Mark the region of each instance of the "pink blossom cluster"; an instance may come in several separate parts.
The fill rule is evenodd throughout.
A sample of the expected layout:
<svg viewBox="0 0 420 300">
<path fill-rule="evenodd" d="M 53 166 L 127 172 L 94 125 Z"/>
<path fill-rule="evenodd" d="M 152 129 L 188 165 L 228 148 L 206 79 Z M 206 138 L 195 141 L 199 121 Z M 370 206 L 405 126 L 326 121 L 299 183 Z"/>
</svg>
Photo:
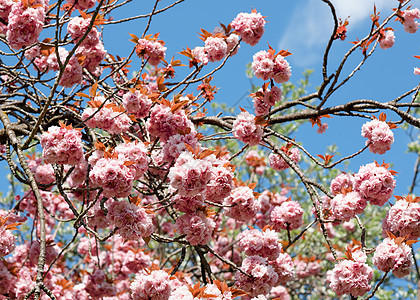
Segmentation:
<svg viewBox="0 0 420 300">
<path fill-rule="evenodd" d="M 183 152 L 177 159 L 175 164 L 172 168 L 171 166 L 168 176 L 172 187 L 178 190 L 178 194 L 183 196 L 190 197 L 194 196 L 202 192 L 206 189 L 207 185 L 212 175 L 211 171 L 212 165 L 208 161 L 200 159 L 195 159 L 190 152 Z"/>
<path fill-rule="evenodd" d="M 193 213 L 203 206 L 205 200 L 203 195 L 202 194 L 198 194 L 194 196 L 190 197 L 187 197 L 176 194 L 176 195 L 172 197 L 172 202 L 175 204 L 172 206 L 182 212 L 189 213 Z"/>
<path fill-rule="evenodd" d="M 15 281 L 16 277 L 12 275 L 6 266 L 3 261 L 0 261 L 0 295 L 3 295 L 8 293 L 12 290 L 14 286 L 13 282 Z M 7 298 L 2 298 L 5 299 Z"/>
<path fill-rule="evenodd" d="M 99 64 L 104 58 L 106 54 L 103 44 L 100 38 L 101 34 L 98 31 L 94 25 L 90 30 L 85 38 L 76 50 L 76 56 L 82 57 L 81 62 L 82 67 L 84 67 L 98 77 L 100 74 Z M 84 35 L 88 29 L 91 22 L 91 18 L 89 17 L 84 18 L 80 17 L 74 17 L 69 23 L 67 29 L 72 38 L 74 43 L 77 43 Z M 78 2 L 83 3 L 82 0 Z"/>
<path fill-rule="evenodd" d="M 342 221 L 348 221 L 357 215 L 363 213 L 367 203 L 366 199 L 362 197 L 358 192 L 349 192 L 345 194 L 338 194 L 332 199 L 330 203 L 332 210 L 333 215 L 335 219 Z"/>
<path fill-rule="evenodd" d="M 329 238 L 333 238 L 337 236 L 337 232 L 334 225 L 341 221 L 334 220 L 334 222 L 330 223 L 328 223 L 324 224 L 326 232 Z"/>
<path fill-rule="evenodd" d="M 280 205 L 273 208 L 270 214 L 270 221 L 273 226 L 274 230 L 278 231 L 278 232 L 282 229 L 289 229 L 291 230 L 299 228 L 303 222 L 303 210 L 299 203 L 295 201 L 285 201 Z"/>
<path fill-rule="evenodd" d="M 99 39 L 97 44 L 82 43 L 77 49 L 75 53 L 78 56 L 82 57 L 81 67 L 85 68 L 94 75 L 98 77 L 101 73 L 101 70 L 99 66 L 102 61 L 105 57 L 107 53 L 101 40 Z"/>
<path fill-rule="evenodd" d="M 96 243 L 95 239 L 91 238 L 81 237 L 79 243 L 77 247 L 77 252 L 82 255 L 87 255 L 91 253 L 92 254 L 98 253 L 97 243 Z"/>
<path fill-rule="evenodd" d="M 103 251 L 99 250 L 99 254 L 102 261 L 109 266 L 108 271 L 109 273 L 113 273 L 114 277 L 117 281 L 124 281 L 124 290 L 128 290 L 129 283 L 125 280 L 131 277 L 130 275 L 137 273 L 152 266 L 151 257 L 138 247 L 144 247 L 145 243 L 141 240 L 128 240 L 118 235 L 114 235 L 112 243 L 112 251 Z M 94 244 L 90 253 L 95 257 L 94 246 Z M 95 244 L 94 238 L 92 243 Z"/>
<path fill-rule="evenodd" d="M 0 227 L 0 257 L 3 257 L 11 253 L 15 249 L 17 240 L 16 238 L 11 231 L 11 230 L 6 229 L 4 225 L 3 227 Z"/>
<path fill-rule="evenodd" d="M 170 162 L 176 160 L 181 153 L 187 150 L 185 144 L 189 145 L 194 149 L 199 148 L 199 143 L 195 133 L 191 133 L 185 134 L 176 134 L 170 137 L 169 138 L 166 143 L 162 146 L 162 150 L 161 150 L 163 161 Z"/>
<path fill-rule="evenodd" d="M 198 298 L 194 298 L 194 297 L 187 286 L 183 285 L 182 286 L 176 287 L 175 290 L 173 290 L 168 300 L 194 300 Z"/>
<path fill-rule="evenodd" d="M 274 269 L 278 276 L 278 280 L 277 284 L 285 284 L 291 280 L 294 279 L 295 275 L 295 268 L 292 259 L 288 253 L 283 252 L 278 255 L 278 257 L 273 261 L 269 262 L 269 263 Z"/>
<path fill-rule="evenodd" d="M 71 87 L 76 84 L 81 83 L 83 75 L 82 72 L 82 67 L 75 56 L 72 56 L 69 61 L 64 70 L 60 79 L 59 84 L 65 87 Z M 60 66 L 58 60 L 58 58 L 63 66 L 69 54 L 67 50 L 60 46 L 57 51 L 58 53 L 58 57 L 55 51 L 48 56 L 47 60 L 48 68 L 54 71 L 60 71 Z M 41 65 L 40 70 L 47 68 Z M 42 61 L 39 62 L 42 64 Z"/>
<path fill-rule="evenodd" d="M 140 179 L 147 170 L 150 162 L 150 158 L 148 156 L 148 151 L 145 145 L 141 142 L 135 142 L 123 143 L 119 144 L 115 147 L 115 151 L 118 155 L 118 159 L 124 161 L 129 162 L 128 168 L 134 170 L 134 180 Z"/>
<path fill-rule="evenodd" d="M 273 86 L 272 89 L 268 89 L 264 91 L 261 89 L 256 93 L 250 95 L 253 95 L 253 100 L 255 112 L 256 116 L 260 116 L 268 114 L 271 107 L 275 106 L 275 104 L 281 100 L 282 95 L 282 91 L 279 87 Z"/>
<path fill-rule="evenodd" d="M 395 38 L 394 31 L 392 30 L 386 30 L 383 36 L 379 41 L 379 44 L 382 49 L 387 49 L 391 48 L 394 44 L 395 42 Z"/>
<path fill-rule="evenodd" d="M 59 59 L 62 64 L 63 64 L 67 58 L 69 54 L 69 53 L 66 49 L 62 47 L 58 47 L 57 49 L 58 50 L 53 52 L 48 55 L 47 60 L 48 68 L 54 71 L 58 71 L 60 68 Z"/>
<path fill-rule="evenodd" d="M 386 216 L 383 221 L 382 226 L 383 231 L 382 234 L 385 238 L 387 231 L 392 233 L 397 236 L 403 237 L 408 236 L 409 239 L 416 239 L 420 237 L 420 203 L 416 202 L 409 202 L 405 199 L 400 199 L 389 209 Z"/>
<path fill-rule="evenodd" d="M 354 175 L 355 181 L 355 191 L 359 193 L 363 197 L 373 205 L 383 206 L 391 197 L 394 189 L 396 185 L 394 178 L 389 170 L 383 166 L 380 166 L 375 163 L 371 163 L 364 166 L 361 166 L 357 174 Z"/>
<path fill-rule="evenodd" d="M 7 17 L 6 15 L 11 3 L 5 3 L 6 11 L 2 13 L 8 21 L 6 37 L 9 44 L 13 49 L 17 50 L 36 43 L 44 25 L 46 10 L 48 7 L 48 1 L 41 0 L 37 0 L 27 7 L 22 1 L 18 1 L 13 4 Z"/>
<path fill-rule="evenodd" d="M 254 297 L 260 295 L 265 295 L 269 293 L 272 287 L 276 285 L 278 281 L 278 276 L 273 267 L 268 264 L 265 258 L 258 256 L 251 256 L 244 259 L 241 266 L 241 270 L 247 273 L 253 277 L 250 277 L 238 271 L 235 274 L 236 285 L 241 289 L 249 293 L 249 296 Z"/>
<path fill-rule="evenodd" d="M 136 47 L 136 53 L 141 57 L 147 60 L 150 65 L 157 66 L 160 62 L 161 60 L 165 58 L 166 47 L 164 47 L 164 43 L 160 41 L 154 41 L 147 39 L 143 38 L 138 40 L 138 43 Z"/>
<path fill-rule="evenodd" d="M 252 46 L 257 44 L 261 38 L 264 32 L 264 27 L 266 22 L 263 16 L 255 11 L 249 13 L 239 13 L 234 20 L 230 24 L 238 35 L 241 37 L 244 42 Z"/>
<path fill-rule="evenodd" d="M 54 242 L 54 240 L 52 236 L 48 235 L 46 238 L 45 260 L 46 265 L 50 265 L 58 255 L 59 254 L 61 250 Z M 29 252 L 29 259 L 35 266 L 38 262 L 38 261 L 40 250 L 40 243 L 37 239 L 37 241 L 32 242 Z"/>
<path fill-rule="evenodd" d="M 236 47 L 236 48 L 231 54 L 231 56 L 236 54 L 239 48 L 239 36 L 232 33 L 227 37 L 219 35 L 223 32 L 219 32 L 212 36 L 208 36 L 205 40 L 205 44 L 204 47 L 196 47 L 191 51 L 193 56 L 198 62 L 202 62 L 205 66 L 209 61 L 212 62 L 220 61 L 228 55 L 232 49 Z"/>
<path fill-rule="evenodd" d="M 49 67 L 48 64 L 48 56 L 50 55 L 45 55 L 41 54 L 41 48 L 39 45 L 35 45 L 24 52 L 25 58 L 29 60 L 33 60 L 33 66 L 36 71 L 41 72 L 48 72 Z M 57 48 L 61 50 L 61 47 Z"/>
<path fill-rule="evenodd" d="M 330 288 L 339 296 L 345 294 L 349 294 L 355 297 L 363 296 L 366 293 L 371 289 L 371 285 L 369 283 L 373 277 L 373 269 L 366 264 L 362 262 L 345 259 L 338 262 L 335 266 L 332 272 L 330 279 Z"/>
<path fill-rule="evenodd" d="M 152 105 L 152 102 L 148 96 L 142 93 L 138 90 L 137 90 L 133 92 L 131 92 L 131 91 L 124 94 L 123 99 L 123 104 L 128 114 L 132 114 L 137 118 L 145 118 L 149 113 L 150 109 Z"/>
<path fill-rule="evenodd" d="M 48 163 L 55 163 L 62 164 L 75 165 L 84 160 L 83 151 L 83 145 L 81 139 L 82 135 L 80 131 L 75 129 L 70 129 L 64 126 L 60 127 L 56 126 L 50 126 L 48 131 L 42 134 L 41 139 L 41 145 L 43 149 L 43 154 L 44 160 Z"/>
<path fill-rule="evenodd" d="M 229 196 L 224 199 L 223 205 L 228 207 L 224 207 L 225 215 L 239 221 L 247 222 L 254 218 L 261 207 L 260 202 L 255 197 L 252 189 L 247 186 L 240 186 L 233 190 Z"/>
<path fill-rule="evenodd" d="M 55 180 L 55 175 L 54 170 L 51 164 L 40 164 L 30 170 L 34 173 L 35 180 L 40 184 L 44 184 L 47 185 L 53 183 Z"/>
<path fill-rule="evenodd" d="M 105 273 L 101 270 L 96 268 L 93 273 L 88 275 L 83 278 L 84 290 L 89 294 L 90 298 L 97 299 L 107 296 L 116 296 L 116 290 L 115 286 L 107 281 L 107 277 Z"/>
<path fill-rule="evenodd" d="M 207 54 L 205 51 L 204 47 L 198 47 L 198 46 L 194 48 L 191 52 L 195 60 L 196 59 L 199 63 L 200 61 L 203 65 L 207 65 L 209 61 Z"/>
<path fill-rule="evenodd" d="M 394 135 L 388 124 L 386 122 L 375 119 L 371 121 L 366 123 L 362 127 L 362 136 L 368 139 L 366 142 L 366 145 L 369 145 L 369 150 L 374 153 L 383 154 L 387 151 L 391 149 L 391 146 L 394 141 Z"/>
<path fill-rule="evenodd" d="M 269 156 L 269 163 L 271 168 L 277 171 L 280 171 L 285 170 L 289 168 L 289 164 L 279 155 L 272 152 Z M 298 148 L 293 148 L 285 152 L 296 164 L 300 161 L 301 157 L 300 152 Z"/>
<path fill-rule="evenodd" d="M 275 55 L 271 52 L 262 50 L 256 53 L 253 57 L 252 68 L 256 77 L 265 80 L 273 79 L 277 83 L 282 83 L 286 82 L 290 79 L 291 75 L 291 68 L 289 64 L 285 58 L 281 55 Z"/>
<path fill-rule="evenodd" d="M 331 182 L 330 187 L 330 192 L 334 195 L 336 195 L 342 193 L 343 189 L 352 190 L 353 190 L 354 184 L 354 178 L 352 174 L 343 172 L 335 177 Z"/>
<path fill-rule="evenodd" d="M 86 160 L 82 160 L 82 161 L 75 165 L 73 170 L 70 175 L 68 179 L 69 185 L 74 187 L 79 186 L 85 183 L 87 179 L 87 175 L 88 163 Z"/>
<path fill-rule="evenodd" d="M 133 170 L 126 166 L 122 160 L 118 159 L 100 158 L 94 165 L 89 175 L 90 179 L 94 187 L 99 187 L 103 189 L 103 195 L 106 197 L 117 197 L 117 198 L 130 196 L 131 190 L 133 186 L 134 174 Z"/>
<path fill-rule="evenodd" d="M 376 247 L 374 255 L 372 259 L 373 264 L 380 270 L 384 272 L 388 272 L 391 271 L 397 278 L 401 278 L 407 276 L 410 272 L 413 262 L 410 246 L 404 243 L 396 243 L 394 239 L 387 237 Z"/>
<path fill-rule="evenodd" d="M 229 54 L 236 45 L 238 45 L 235 50 L 231 53 L 231 56 L 235 55 L 238 51 L 240 47 L 239 42 L 239 36 L 236 34 L 232 33 L 226 38 L 227 48 L 227 54 Z"/>
<path fill-rule="evenodd" d="M 258 198 L 261 203 L 261 212 L 265 213 L 271 211 L 272 206 L 278 206 L 282 204 L 284 202 L 288 200 L 289 199 L 285 196 L 278 193 L 272 193 L 267 190 L 266 190 L 262 193 L 261 194 L 259 198 Z"/>
<path fill-rule="evenodd" d="M 260 125 L 256 125 L 255 116 L 245 111 L 241 112 L 233 123 L 233 133 L 234 137 L 243 142 L 248 144 L 252 146 L 258 145 L 262 138 L 263 131 Z"/>
<path fill-rule="evenodd" d="M 86 10 L 92 8 L 95 6 L 96 0 L 66 0 L 69 4 L 73 6 L 74 4 L 74 8 L 76 9 L 83 10 L 81 11 Z"/>
<path fill-rule="evenodd" d="M 211 37 L 213 36 L 206 38 L 205 43 L 204 50 L 207 55 L 207 57 L 210 62 L 214 62 L 222 60 L 226 55 L 228 50 L 228 48 L 227 44 L 223 38 L 219 37 Z"/>
<path fill-rule="evenodd" d="M 230 290 L 224 291 L 223 295 L 221 290 L 220 292 L 220 290 L 217 285 L 213 284 L 208 284 L 206 285 L 205 294 L 212 295 L 205 299 L 212 300 L 233 300 L 232 293 Z M 214 298 L 213 296 L 214 294 Z"/>
<path fill-rule="evenodd" d="M 416 33 L 419 27 L 419 23 L 415 20 L 420 19 L 420 10 L 417 8 L 412 9 L 406 10 L 402 12 L 402 15 L 404 19 L 403 26 L 404 24 L 404 30 L 409 33 Z"/>
<path fill-rule="evenodd" d="M 321 134 L 325 133 L 328 128 L 328 124 L 326 123 L 322 123 L 317 130 L 317 133 Z"/>
<path fill-rule="evenodd" d="M 218 203 L 222 203 L 225 198 L 229 196 L 233 188 L 233 182 L 234 176 L 232 171 L 222 166 L 218 166 L 211 169 L 211 177 L 207 185 L 205 192 L 205 196 L 207 200 Z"/>
<path fill-rule="evenodd" d="M 265 258 L 269 261 L 276 260 L 281 252 L 281 245 L 276 232 L 273 230 L 268 229 L 261 231 L 257 229 L 253 229 L 249 230 L 245 230 L 238 235 L 239 242 L 238 246 L 240 251 L 244 252 L 247 256 L 259 255 Z"/>
<path fill-rule="evenodd" d="M 87 126 L 90 128 L 99 128 L 107 131 L 112 134 L 119 134 L 129 130 L 131 120 L 127 115 L 114 107 L 107 107 L 107 104 L 105 103 L 100 109 L 96 107 L 86 107 L 82 115 L 82 118 Z M 104 102 L 106 99 L 102 96 L 96 96 L 94 101 Z M 107 102 L 109 105 L 112 102 Z"/>
<path fill-rule="evenodd" d="M 1 0 L 0 3 L 0 18 L 1 18 L 6 21 L 8 20 L 8 17 L 13 5 L 15 2 L 12 0 Z"/>
<path fill-rule="evenodd" d="M 52 193 L 49 200 L 51 203 L 51 211 L 55 213 L 58 216 L 65 219 L 70 219 L 74 218 L 74 215 L 68 204 L 66 203 L 64 198 L 62 195 L 58 194 Z"/>
<path fill-rule="evenodd" d="M 349 232 L 354 232 L 356 228 L 356 224 L 355 226 L 354 222 L 350 221 L 346 221 L 342 223 L 342 228 Z"/>
<path fill-rule="evenodd" d="M 180 109 L 173 113 L 169 107 L 162 104 L 154 106 L 151 110 L 150 115 L 150 119 L 146 122 L 147 129 L 151 135 L 161 138 L 162 142 L 167 142 L 172 135 L 178 134 L 179 131 L 186 132 L 188 128 L 191 132 L 195 133 L 194 125 L 188 118 L 184 110 Z"/>
<path fill-rule="evenodd" d="M 88 219 L 88 224 L 93 228 L 106 228 L 110 226 L 110 225 L 103 210 L 101 209 L 100 204 L 101 199 L 102 201 L 103 196 L 101 195 L 99 199 L 88 213 L 89 218 Z"/>
<path fill-rule="evenodd" d="M 74 43 L 77 43 L 83 36 L 89 28 L 89 24 L 92 22 L 90 17 L 86 18 L 80 17 L 73 17 L 68 24 L 67 30 L 73 40 Z M 82 45 L 86 44 L 93 45 L 99 43 L 100 34 L 97 30 L 93 25 L 86 37 L 81 44 Z"/>
<path fill-rule="evenodd" d="M 206 216 L 203 211 L 198 211 L 194 213 L 187 213 L 181 216 L 176 219 L 176 228 L 177 232 L 181 235 L 186 235 L 186 240 L 192 245 L 203 245 L 209 242 L 212 238 L 212 234 L 216 226 L 216 224 L 212 218 Z"/>
<path fill-rule="evenodd" d="M 24 299 L 25 296 L 30 290 L 33 286 L 33 277 L 36 272 L 34 272 L 34 268 L 31 268 L 24 266 L 22 267 L 21 267 L 17 274 L 18 277 L 13 277 L 14 280 L 8 284 L 9 294 L 16 296 L 16 298 L 20 299 Z M 3 298 L 6 299 L 8 298 Z"/>
<path fill-rule="evenodd" d="M 310 276 L 314 276 L 319 274 L 321 270 L 321 266 L 319 261 L 315 260 L 307 259 L 295 259 L 293 262 L 296 272 L 296 276 L 299 278 L 305 278 Z"/>
<path fill-rule="evenodd" d="M 267 225 L 269 224 L 269 215 L 266 215 L 268 214 L 262 212 L 258 212 L 255 218 L 255 225 L 261 228 L 263 228 Z"/>
<path fill-rule="evenodd" d="M 151 235 L 154 231 L 154 227 L 152 219 L 145 209 L 127 201 L 123 200 L 124 201 L 115 201 L 110 204 L 108 208 L 108 212 L 106 217 L 109 223 L 113 224 L 118 228 L 118 232 L 124 239 L 129 240 L 137 240 L 142 237 L 146 237 Z"/>
<path fill-rule="evenodd" d="M 272 289 L 270 292 L 270 297 L 273 297 L 274 299 L 289 300 L 291 299 L 287 289 L 283 286 L 282 285 L 278 285 L 273 288 Z"/>
</svg>

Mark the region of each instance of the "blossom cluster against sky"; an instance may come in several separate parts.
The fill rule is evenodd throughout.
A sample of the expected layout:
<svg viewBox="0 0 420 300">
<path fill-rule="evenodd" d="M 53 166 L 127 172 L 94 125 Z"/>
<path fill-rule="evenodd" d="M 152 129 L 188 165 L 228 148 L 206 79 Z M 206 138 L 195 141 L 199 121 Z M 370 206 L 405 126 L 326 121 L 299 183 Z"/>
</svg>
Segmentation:
<svg viewBox="0 0 420 300">
<path fill-rule="evenodd" d="M 188 47 L 203 46 L 198 34 L 201 28 L 211 31 L 221 23 L 229 24 L 239 12 L 250 12 L 253 8 L 266 17 L 267 22 L 263 37 L 257 45 L 252 47 L 243 43 L 237 54 L 219 71 L 214 74 L 215 78 L 212 83 L 220 87 L 214 101 L 242 107 L 252 112 L 253 108 L 249 95 L 250 84 L 245 75 L 245 65 L 251 61 L 254 54 L 259 51 L 268 49 L 268 43 L 277 50 L 287 49 L 294 55 L 287 57 L 292 69 L 291 83 L 298 83 L 304 70 L 315 69 L 310 78 L 311 87 L 308 92 L 314 92 L 321 81 L 321 64 L 325 46 L 333 30 L 333 23 L 328 6 L 321 0 L 278 1 L 274 0 L 257 1 L 253 0 L 229 1 L 216 0 L 211 2 L 186 0 L 167 12 L 154 16 L 148 33 L 160 32 L 160 38 L 166 42 L 168 59 L 173 55 L 184 62 L 187 60 L 177 53 Z M 392 21 L 388 24 L 395 29 L 396 42 L 394 47 L 386 50 L 378 49 L 357 74 L 330 99 L 327 105 L 335 105 L 358 99 L 370 99 L 383 102 L 391 100 L 418 84 L 420 77 L 413 74 L 413 67 L 420 67 L 420 61 L 412 57 L 420 54 L 419 32 L 415 34 L 407 34 L 399 22 Z M 392 12 L 392 8 L 398 5 L 398 0 L 354 0 L 332 0 L 341 19 L 350 18 L 346 41 L 335 40 L 329 59 L 328 74 L 336 69 L 343 56 L 351 47 L 350 41 L 363 38 L 369 31 L 371 25 L 370 16 L 373 12 L 374 2 L 380 14 L 381 21 Z M 296 140 L 302 143 L 312 154 L 324 154 L 326 146 L 334 143 L 338 145 L 341 155 L 348 155 L 360 149 L 366 141 L 360 134 L 364 120 L 335 117 L 327 120 L 330 128 L 322 135 L 316 133 L 316 127 L 312 129 L 309 123 L 302 126 L 302 130 L 296 136 Z M 374 160 L 394 163 L 394 169 L 399 172 L 396 190 L 398 194 L 406 193 L 412 174 L 415 156 L 404 152 L 409 141 L 403 129 L 395 129 L 395 143 L 390 152 L 382 156 L 375 154 L 365 153 L 351 164 L 349 170 L 357 172 L 360 165 L 370 163 Z M 142 19 L 132 23 L 130 27 L 118 26 L 106 28 L 104 35 L 106 44 L 107 39 L 116 41 L 107 47 L 108 51 L 117 53 L 121 56 L 127 55 L 133 45 L 129 42 L 128 32 L 141 35 L 147 20 Z M 132 3 L 118 12 L 125 17 L 149 12 L 153 5 L 153 0 L 140 9 Z M 357 50 L 344 69 L 343 74 L 348 75 L 357 65 L 362 57 L 361 51 Z M 412 1 L 412 7 L 420 7 L 420 0 Z M 210 70 L 219 64 L 210 62 L 206 70 Z M 262 85 L 262 80 L 254 78 L 252 83 Z M 397 120 L 396 116 L 388 112 L 389 120 Z M 160 7 L 168 5 L 171 1 L 163 0 Z"/>
</svg>

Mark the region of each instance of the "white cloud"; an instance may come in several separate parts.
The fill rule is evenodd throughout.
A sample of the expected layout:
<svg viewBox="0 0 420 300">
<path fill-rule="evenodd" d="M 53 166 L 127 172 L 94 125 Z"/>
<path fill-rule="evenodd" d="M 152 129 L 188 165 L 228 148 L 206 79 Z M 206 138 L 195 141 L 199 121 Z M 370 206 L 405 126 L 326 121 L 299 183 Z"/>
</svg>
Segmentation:
<svg viewBox="0 0 420 300">
<path fill-rule="evenodd" d="M 279 49 L 288 49 L 294 54 L 290 59 L 294 65 L 309 67 L 321 59 L 326 44 L 332 32 L 333 26 L 333 22 L 329 7 L 320 0 L 307 0 L 306 3 L 299 2 L 299 7 L 296 7 L 284 35 L 279 42 Z M 368 20 L 373 11 L 373 6 L 376 5 L 377 11 L 381 11 L 381 16 L 383 19 L 388 11 L 399 3 L 395 0 L 332 0 L 338 17 L 344 20 L 346 17 L 350 16 L 349 20 L 350 24 L 348 28 L 350 32 L 359 28 L 363 21 Z"/>
<path fill-rule="evenodd" d="M 396 0 L 338 0 L 332 1 L 336 8 L 338 17 L 344 18 L 351 15 L 350 19 L 352 23 L 357 27 L 361 22 L 370 17 L 373 12 L 374 5 L 376 5 L 377 11 L 383 11 L 381 14 L 385 13 L 385 11 L 390 11 L 391 7 L 396 7 L 398 3 Z"/>
</svg>

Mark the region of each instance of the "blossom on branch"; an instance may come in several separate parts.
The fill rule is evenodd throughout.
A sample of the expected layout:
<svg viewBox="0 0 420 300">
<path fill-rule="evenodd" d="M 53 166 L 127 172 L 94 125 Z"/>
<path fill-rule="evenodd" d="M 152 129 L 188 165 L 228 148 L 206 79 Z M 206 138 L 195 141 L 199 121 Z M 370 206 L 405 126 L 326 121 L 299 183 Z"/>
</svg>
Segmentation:
<svg viewBox="0 0 420 300">
<path fill-rule="evenodd" d="M 251 146 L 258 145 L 261 140 L 263 132 L 261 126 L 256 124 L 255 120 L 255 116 L 245 111 L 242 111 L 233 123 L 233 133 L 234 137 L 243 142 L 247 143 Z"/>
<path fill-rule="evenodd" d="M 275 286 L 278 281 L 278 276 L 273 267 L 268 264 L 265 258 L 258 256 L 251 256 L 244 259 L 241 266 L 241 270 L 251 275 L 253 277 L 250 277 L 238 271 L 235 274 L 236 285 L 241 289 L 249 293 L 250 296 L 253 297 L 259 295 L 264 295 L 268 293 Z"/>
<path fill-rule="evenodd" d="M 387 169 L 387 165 L 380 165 L 376 162 L 360 167 L 358 173 L 354 175 L 355 181 L 354 189 L 363 197 L 373 205 L 383 206 L 391 197 L 393 192 L 396 185 L 396 182 L 393 176 L 395 172 Z"/>
<path fill-rule="evenodd" d="M 376 247 L 374 255 L 372 260 L 374 265 L 380 270 L 384 272 L 388 272 L 391 271 L 397 278 L 401 278 L 407 276 L 410 272 L 411 268 L 413 264 L 411 250 L 410 246 L 403 242 L 387 237 Z"/>
<path fill-rule="evenodd" d="M 339 296 L 344 294 L 348 294 L 357 297 L 362 296 L 366 293 L 371 289 L 371 285 L 369 284 L 373 277 L 373 269 L 363 262 L 356 261 L 345 259 L 338 262 L 334 267 L 330 280 L 330 286 L 333 291 Z"/>
<path fill-rule="evenodd" d="M 61 127 L 55 126 L 50 127 L 41 137 L 41 145 L 43 149 L 43 157 L 47 163 L 53 163 L 75 165 L 84 160 L 82 140 L 81 139 L 82 135 L 80 131 L 72 128 L 72 126 L 66 126 L 62 123 Z"/>
<path fill-rule="evenodd" d="M 254 9 L 251 13 L 239 13 L 236 17 L 231 23 L 231 25 L 235 31 L 242 39 L 246 43 L 252 46 L 257 44 L 261 38 L 264 32 L 264 27 L 266 23 L 265 18 L 261 14 L 256 12 Z"/>
</svg>

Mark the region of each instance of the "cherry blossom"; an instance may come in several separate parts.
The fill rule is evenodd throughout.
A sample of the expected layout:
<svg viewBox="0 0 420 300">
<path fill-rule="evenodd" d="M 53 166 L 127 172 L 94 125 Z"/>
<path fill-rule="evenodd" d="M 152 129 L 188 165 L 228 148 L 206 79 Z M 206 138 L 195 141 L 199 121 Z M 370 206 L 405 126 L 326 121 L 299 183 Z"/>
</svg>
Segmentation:
<svg viewBox="0 0 420 300">
<path fill-rule="evenodd" d="M 379 166 L 379 164 L 375 163 L 371 163 L 360 167 L 358 173 L 354 175 L 355 181 L 355 191 L 359 193 L 363 197 L 373 205 L 383 206 L 391 197 L 394 189 L 396 185 L 396 181 L 389 170 L 383 166 Z"/>
<path fill-rule="evenodd" d="M 47 163 L 53 163 L 74 165 L 79 163 L 84 159 L 83 152 L 83 147 L 81 139 L 82 135 L 80 131 L 75 129 L 70 128 L 63 125 L 62 127 L 54 126 L 50 127 L 41 137 L 41 145 L 43 148 L 43 157 Z"/>
<path fill-rule="evenodd" d="M 392 271 L 392 272 L 397 278 L 401 278 L 407 276 L 410 272 L 413 262 L 412 258 L 411 249 L 407 244 L 403 243 L 397 243 L 391 238 L 387 237 L 376 247 L 374 255 L 372 260 L 374 265 L 380 270 L 386 272 Z"/>
<path fill-rule="evenodd" d="M 394 141 L 394 135 L 389 126 L 386 122 L 375 119 L 365 124 L 362 127 L 362 136 L 367 138 L 366 145 L 369 145 L 369 150 L 374 153 L 383 154 L 387 151 L 391 149 L 391 145 Z"/>
<path fill-rule="evenodd" d="M 225 214 L 230 217 L 236 220 L 246 222 L 250 220 L 256 216 L 256 214 L 260 209 L 261 205 L 259 201 L 255 197 L 252 190 L 248 186 L 243 187 L 243 186 L 235 189 L 231 192 L 230 196 L 224 199 L 223 205 L 228 207 L 225 207 Z"/>
<path fill-rule="evenodd" d="M 240 113 L 236 119 L 233 124 L 233 133 L 234 137 L 243 142 L 247 143 L 251 146 L 257 145 L 261 140 L 263 131 L 260 125 L 255 125 L 255 120 L 253 115 L 245 111 Z"/>
<path fill-rule="evenodd" d="M 210 241 L 212 237 L 213 230 L 215 229 L 216 223 L 210 218 L 206 216 L 204 212 L 198 211 L 194 213 L 188 213 L 181 216 L 177 218 L 176 223 L 177 232 L 182 235 L 182 234 L 186 234 L 186 238 L 191 245 L 203 245 Z"/>
<path fill-rule="evenodd" d="M 263 16 L 255 11 L 251 13 L 239 13 L 236 17 L 231 23 L 231 25 L 234 29 L 237 34 L 241 37 L 244 42 L 252 46 L 257 44 L 261 38 L 264 32 L 264 27 L 266 22 Z"/>
<path fill-rule="evenodd" d="M 335 265 L 330 278 L 330 286 L 333 291 L 339 296 L 344 294 L 348 294 L 357 297 L 362 296 L 366 293 L 371 289 L 371 285 L 369 284 L 373 277 L 373 269 L 366 264 L 362 262 L 354 261 L 346 259 L 340 261 Z"/>
<path fill-rule="evenodd" d="M 253 297 L 259 295 L 264 295 L 268 293 L 276 284 L 278 280 L 278 276 L 274 269 L 267 263 L 266 259 L 260 256 L 251 256 L 244 259 L 241 266 L 241 270 L 251 275 L 251 278 L 238 271 L 235 274 L 236 285 L 241 289 L 249 293 L 250 296 Z"/>
</svg>

